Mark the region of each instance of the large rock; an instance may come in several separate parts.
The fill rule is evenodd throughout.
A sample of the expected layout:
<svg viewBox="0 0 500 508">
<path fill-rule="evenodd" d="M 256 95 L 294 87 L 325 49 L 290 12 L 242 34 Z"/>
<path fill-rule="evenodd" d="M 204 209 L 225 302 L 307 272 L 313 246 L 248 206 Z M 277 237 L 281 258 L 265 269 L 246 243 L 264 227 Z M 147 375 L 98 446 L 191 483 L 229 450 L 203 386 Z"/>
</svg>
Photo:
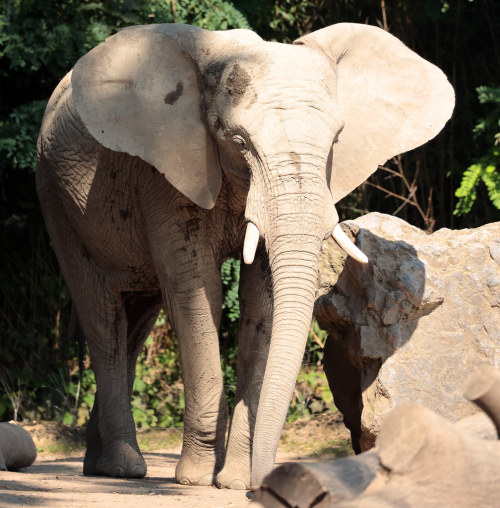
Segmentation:
<svg viewBox="0 0 500 508">
<path fill-rule="evenodd" d="M 372 447 L 384 417 L 395 406 L 408 401 L 418 401 L 453 422 L 477 411 L 462 395 L 463 382 L 478 365 L 486 363 L 500 368 L 500 223 L 493 223 L 477 229 L 453 230 L 443 229 L 429 235 L 397 218 L 375 212 L 355 220 L 343 222 L 344 230 L 356 238 L 356 243 L 370 259 L 369 265 L 362 265 L 351 259 L 347 260 L 333 241 L 326 242 L 323 249 L 319 298 L 314 311 L 319 323 L 329 334 L 325 348 L 324 365 L 337 406 L 344 414 L 345 423 L 351 431 L 354 450 L 363 451 Z"/>
</svg>

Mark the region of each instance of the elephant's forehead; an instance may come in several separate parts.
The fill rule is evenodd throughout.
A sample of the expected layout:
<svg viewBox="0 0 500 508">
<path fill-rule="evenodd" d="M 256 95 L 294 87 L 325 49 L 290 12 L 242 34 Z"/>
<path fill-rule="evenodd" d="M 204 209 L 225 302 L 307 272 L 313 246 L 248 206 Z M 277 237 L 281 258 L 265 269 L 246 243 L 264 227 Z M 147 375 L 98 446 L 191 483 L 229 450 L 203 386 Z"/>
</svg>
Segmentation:
<svg viewBox="0 0 500 508">
<path fill-rule="evenodd" d="M 292 82 L 331 82 L 335 74 L 334 68 L 327 59 L 319 52 L 303 46 L 291 45 L 279 43 L 264 42 L 255 46 L 249 52 L 241 52 L 238 56 L 238 63 L 241 69 L 256 80 L 263 80 L 286 79 Z"/>
<path fill-rule="evenodd" d="M 237 51 L 224 54 L 210 64 L 206 70 L 209 77 L 219 86 L 226 86 L 230 89 L 236 87 L 235 92 L 243 94 L 250 85 L 260 88 L 279 82 L 288 82 L 297 86 L 312 86 L 316 84 L 329 87 L 334 86 L 336 80 L 334 67 L 326 57 L 319 52 L 304 46 L 291 45 L 278 43 L 263 42 L 250 46 L 244 46 Z"/>
<path fill-rule="evenodd" d="M 215 83 L 216 92 L 224 103 L 229 99 L 230 108 L 238 107 L 247 108 L 254 104 L 297 103 L 309 99 L 313 101 L 319 98 L 323 104 L 335 99 L 336 76 L 334 69 L 326 58 L 318 52 L 302 46 L 294 46 L 275 43 L 266 43 L 258 45 L 250 51 L 240 53 L 213 66 L 211 70 Z"/>
</svg>

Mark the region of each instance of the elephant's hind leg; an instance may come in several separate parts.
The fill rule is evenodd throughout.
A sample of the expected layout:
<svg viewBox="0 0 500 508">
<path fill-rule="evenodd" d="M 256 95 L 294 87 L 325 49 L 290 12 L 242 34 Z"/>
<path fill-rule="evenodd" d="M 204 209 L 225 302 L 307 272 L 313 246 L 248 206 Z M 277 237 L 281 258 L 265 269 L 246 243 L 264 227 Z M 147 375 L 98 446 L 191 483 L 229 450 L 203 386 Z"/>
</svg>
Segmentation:
<svg viewBox="0 0 500 508">
<path fill-rule="evenodd" d="M 126 380 L 128 397 L 131 397 L 135 375 L 136 361 L 142 347 L 155 321 L 163 302 L 159 292 L 146 294 L 140 293 L 129 293 L 121 295 L 125 311 L 127 326 L 127 362 L 122 374 Z M 126 449 L 131 446 L 127 454 L 133 456 L 139 454 L 137 459 L 124 459 L 126 463 L 136 464 L 131 467 L 118 465 L 116 469 L 105 465 L 106 463 L 117 462 L 106 457 L 109 453 L 103 450 L 101 435 L 99 429 L 101 418 L 99 413 L 100 399 L 99 393 L 97 393 L 87 430 L 87 449 L 84 464 L 84 474 L 89 475 L 103 475 L 133 477 L 143 477 L 146 473 L 146 468 L 134 436 L 133 440 L 129 439 L 127 445 L 121 447 Z"/>
<path fill-rule="evenodd" d="M 84 474 L 136 478 L 145 476 L 147 469 L 137 444 L 135 433 L 135 427 L 131 412 L 128 383 L 127 324 L 125 308 L 119 294 L 115 295 L 103 288 L 104 296 L 96 297 L 92 306 L 93 314 L 84 309 L 83 314 L 92 318 L 81 320 L 81 324 L 88 343 L 92 365 L 96 376 L 97 392 L 87 431 L 87 450 L 84 462 Z M 76 302 L 80 317 L 82 314 L 82 302 Z"/>
<path fill-rule="evenodd" d="M 49 231 L 64 275 L 76 307 L 80 324 L 88 345 L 93 369 L 96 377 L 97 391 L 87 430 L 87 449 L 84 462 L 84 475 L 102 475 L 120 477 L 143 477 L 147 470 L 136 441 L 135 427 L 131 411 L 128 384 L 127 319 L 125 307 L 120 293 L 111 289 L 106 274 L 101 271 L 71 226 L 65 221 L 60 209 L 56 209 L 57 219 L 48 221 Z M 45 214 L 50 217 L 52 210 L 48 209 Z"/>
<path fill-rule="evenodd" d="M 97 392 L 87 431 L 87 449 L 84 462 L 84 474 L 137 478 L 145 476 L 147 469 L 136 441 L 134 421 L 131 414 L 128 375 L 127 334 L 127 322 L 125 309 L 120 297 L 104 290 L 107 294 L 97 299 L 100 305 L 93 304 L 94 313 L 90 319 L 80 321 L 88 342 L 92 365 L 96 376 Z M 81 316 L 81 305 L 77 304 Z M 88 310 L 84 314 L 89 315 Z"/>
</svg>

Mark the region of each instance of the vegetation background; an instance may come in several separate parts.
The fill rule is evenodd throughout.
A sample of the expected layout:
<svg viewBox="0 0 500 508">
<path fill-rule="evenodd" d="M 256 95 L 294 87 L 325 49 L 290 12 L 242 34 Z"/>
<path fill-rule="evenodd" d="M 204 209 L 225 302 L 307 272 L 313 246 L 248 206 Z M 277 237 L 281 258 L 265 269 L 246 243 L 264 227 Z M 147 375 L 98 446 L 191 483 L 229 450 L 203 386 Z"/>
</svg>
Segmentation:
<svg viewBox="0 0 500 508">
<path fill-rule="evenodd" d="M 55 419 L 70 424 L 85 423 L 93 400 L 94 380 L 83 345 L 66 338 L 71 302 L 46 233 L 35 190 L 36 140 L 46 102 L 55 86 L 81 55 L 127 25 L 170 22 L 189 23 L 210 29 L 251 28 L 266 39 L 287 43 L 302 35 L 331 24 L 346 21 L 379 25 L 404 41 L 409 47 L 444 70 L 456 90 L 457 102 L 454 116 L 439 136 L 425 146 L 390 161 L 338 206 L 341 219 L 352 218 L 371 210 L 397 215 L 429 232 L 441 227 L 457 228 L 477 226 L 500 219 L 500 81 L 500 4 L 494 0 L 228 0 L 0 0 L 0 316 L 0 419 Z M 182 426 L 183 391 L 174 335 L 166 316 L 162 314 L 142 353 L 138 366 L 132 405 L 138 427 Z M 291 419 L 331 408 L 333 402 L 320 366 L 324 334 L 313 322 L 308 348 L 290 412 Z M 221 270 L 225 296 L 221 338 L 221 360 L 230 403 L 234 395 L 237 320 L 239 313 L 237 298 L 239 260 L 228 260 Z M 79 351 L 83 354 L 84 369 L 79 368 Z"/>
</svg>

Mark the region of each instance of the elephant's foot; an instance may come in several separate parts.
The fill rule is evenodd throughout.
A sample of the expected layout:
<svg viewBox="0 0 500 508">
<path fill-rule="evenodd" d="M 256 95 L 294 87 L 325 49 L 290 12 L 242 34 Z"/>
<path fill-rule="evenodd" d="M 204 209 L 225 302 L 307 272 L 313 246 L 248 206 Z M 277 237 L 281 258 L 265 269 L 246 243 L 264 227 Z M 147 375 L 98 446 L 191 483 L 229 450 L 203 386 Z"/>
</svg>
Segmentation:
<svg viewBox="0 0 500 508">
<path fill-rule="evenodd" d="M 238 460 L 226 458 L 226 463 L 223 469 L 218 474 L 216 478 L 216 486 L 220 488 L 225 488 L 239 490 L 246 490 L 250 489 L 250 466 L 248 458 Z"/>
<path fill-rule="evenodd" d="M 193 454 L 182 454 L 181 458 L 176 468 L 176 479 L 178 483 L 186 485 L 209 486 L 214 485 L 216 475 L 220 467 L 215 456 L 203 457 L 199 455 L 194 457 Z"/>
<path fill-rule="evenodd" d="M 97 476 L 105 476 L 129 478 L 141 478 L 145 476 L 147 472 L 147 467 L 141 454 L 129 444 L 121 441 L 117 441 L 105 447 L 98 457 L 94 452 L 87 450 L 85 457 L 83 470 L 84 475 Z"/>
</svg>

